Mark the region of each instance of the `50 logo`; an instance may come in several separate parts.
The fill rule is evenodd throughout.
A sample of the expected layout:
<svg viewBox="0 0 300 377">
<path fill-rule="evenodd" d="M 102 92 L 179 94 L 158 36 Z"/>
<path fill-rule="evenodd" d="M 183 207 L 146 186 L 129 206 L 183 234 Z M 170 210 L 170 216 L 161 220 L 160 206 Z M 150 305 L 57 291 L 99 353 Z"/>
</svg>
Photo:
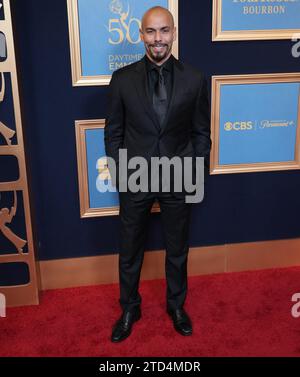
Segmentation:
<svg viewBox="0 0 300 377">
<path fill-rule="evenodd" d="M 141 39 L 140 40 L 139 30 L 141 26 L 141 21 L 138 19 L 133 17 L 129 19 L 130 7 L 127 3 L 127 12 L 123 12 L 123 3 L 119 0 L 113 0 L 110 4 L 110 11 L 115 14 L 119 15 L 119 18 L 113 18 L 109 20 L 109 24 L 108 29 L 111 34 L 115 34 L 113 38 L 109 37 L 109 43 L 115 45 L 123 43 L 125 39 L 132 44 L 136 44 L 140 43 Z M 137 34 L 137 37 L 134 35 Z"/>
</svg>

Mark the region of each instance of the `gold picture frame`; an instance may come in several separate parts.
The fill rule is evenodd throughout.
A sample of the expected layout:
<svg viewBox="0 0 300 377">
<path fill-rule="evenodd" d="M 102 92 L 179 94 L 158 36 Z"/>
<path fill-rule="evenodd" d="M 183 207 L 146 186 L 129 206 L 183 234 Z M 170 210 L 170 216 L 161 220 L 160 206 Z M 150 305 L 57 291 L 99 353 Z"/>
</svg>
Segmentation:
<svg viewBox="0 0 300 377">
<path fill-rule="evenodd" d="M 212 26 L 212 41 L 228 41 L 263 40 L 273 40 L 292 39 L 295 35 L 300 33 L 300 29 L 283 29 L 261 30 L 240 30 L 226 31 L 222 30 L 222 0 L 213 0 Z M 254 5 L 254 3 L 251 4 Z"/>
<path fill-rule="evenodd" d="M 71 67 L 72 75 L 72 82 L 73 86 L 96 86 L 107 85 L 110 83 L 111 75 L 106 74 L 88 75 L 83 75 L 82 68 L 82 60 L 80 40 L 80 34 L 78 6 L 78 0 L 67 0 L 68 20 L 69 35 L 70 49 Z M 178 11 L 178 0 L 168 0 L 169 8 L 174 17 L 175 25 L 177 29 L 177 37 L 174 43 L 173 48 L 173 53 L 176 58 L 178 58 Z M 157 4 L 153 1 L 153 6 Z M 111 0 L 116 1 L 118 0 Z"/>
<path fill-rule="evenodd" d="M 88 180 L 88 165 L 87 154 L 86 131 L 89 130 L 105 129 L 105 119 L 98 119 L 96 120 L 79 120 L 75 121 L 76 142 L 77 156 L 78 179 L 79 187 L 80 215 L 81 218 L 98 217 L 119 215 L 119 206 L 112 206 L 100 208 L 101 207 L 93 208 L 90 207 L 90 192 Z M 152 208 L 152 212 L 155 213 L 160 212 L 159 204 L 155 202 Z"/>
<path fill-rule="evenodd" d="M 212 145 L 210 160 L 210 175 L 236 173 L 269 171 L 290 170 L 300 169 L 300 94 L 298 91 L 298 99 L 295 99 L 298 105 L 297 112 L 297 120 L 295 140 L 294 160 L 290 161 L 274 162 L 267 162 L 228 164 L 222 164 L 219 162 L 220 158 L 220 118 L 221 106 L 220 102 L 221 98 L 221 89 L 222 85 L 262 84 L 291 83 L 295 83 L 300 84 L 300 73 L 279 73 L 275 74 L 258 74 L 238 75 L 216 76 L 212 76 L 212 106 L 211 111 Z"/>
</svg>

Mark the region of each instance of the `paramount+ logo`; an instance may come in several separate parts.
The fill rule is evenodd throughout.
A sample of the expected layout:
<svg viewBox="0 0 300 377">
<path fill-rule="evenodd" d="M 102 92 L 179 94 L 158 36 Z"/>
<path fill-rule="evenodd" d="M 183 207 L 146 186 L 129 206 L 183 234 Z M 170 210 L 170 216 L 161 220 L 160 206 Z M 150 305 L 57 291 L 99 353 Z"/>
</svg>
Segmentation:
<svg viewBox="0 0 300 377">
<path fill-rule="evenodd" d="M 237 121 L 235 122 L 226 122 L 224 126 L 225 131 L 246 131 L 255 130 L 253 121 Z"/>
</svg>

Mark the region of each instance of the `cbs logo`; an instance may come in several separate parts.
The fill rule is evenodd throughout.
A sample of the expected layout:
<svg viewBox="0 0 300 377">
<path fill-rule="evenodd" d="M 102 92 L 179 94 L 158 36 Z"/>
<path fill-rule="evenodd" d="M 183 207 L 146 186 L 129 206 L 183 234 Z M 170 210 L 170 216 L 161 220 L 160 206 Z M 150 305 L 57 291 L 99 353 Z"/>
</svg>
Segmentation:
<svg viewBox="0 0 300 377">
<path fill-rule="evenodd" d="M 231 130 L 240 131 L 251 130 L 255 127 L 253 127 L 253 122 L 251 121 L 243 122 L 243 121 L 241 122 L 226 122 L 224 126 L 225 131 L 233 131 Z"/>
</svg>

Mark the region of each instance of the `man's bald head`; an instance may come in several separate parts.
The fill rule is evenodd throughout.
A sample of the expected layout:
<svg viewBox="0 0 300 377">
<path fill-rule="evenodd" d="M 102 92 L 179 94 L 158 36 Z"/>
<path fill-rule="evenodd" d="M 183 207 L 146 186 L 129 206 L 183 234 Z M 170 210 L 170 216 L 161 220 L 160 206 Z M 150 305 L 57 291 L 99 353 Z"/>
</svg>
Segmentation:
<svg viewBox="0 0 300 377">
<path fill-rule="evenodd" d="M 142 19 L 142 23 L 140 31 L 141 38 L 144 43 L 146 51 L 146 54 L 150 60 L 154 62 L 158 65 L 161 65 L 171 56 L 172 46 L 176 38 L 176 29 L 174 25 L 174 20 L 173 16 L 169 10 L 159 6 L 155 6 L 146 11 Z"/>
<path fill-rule="evenodd" d="M 175 23 L 174 22 L 174 18 L 171 12 L 166 8 L 159 6 L 154 6 L 146 11 L 143 16 L 141 26 L 142 30 L 144 30 L 145 26 L 146 25 L 149 18 L 162 15 L 163 14 L 167 17 L 169 18 L 170 25 L 174 28 Z"/>
</svg>

